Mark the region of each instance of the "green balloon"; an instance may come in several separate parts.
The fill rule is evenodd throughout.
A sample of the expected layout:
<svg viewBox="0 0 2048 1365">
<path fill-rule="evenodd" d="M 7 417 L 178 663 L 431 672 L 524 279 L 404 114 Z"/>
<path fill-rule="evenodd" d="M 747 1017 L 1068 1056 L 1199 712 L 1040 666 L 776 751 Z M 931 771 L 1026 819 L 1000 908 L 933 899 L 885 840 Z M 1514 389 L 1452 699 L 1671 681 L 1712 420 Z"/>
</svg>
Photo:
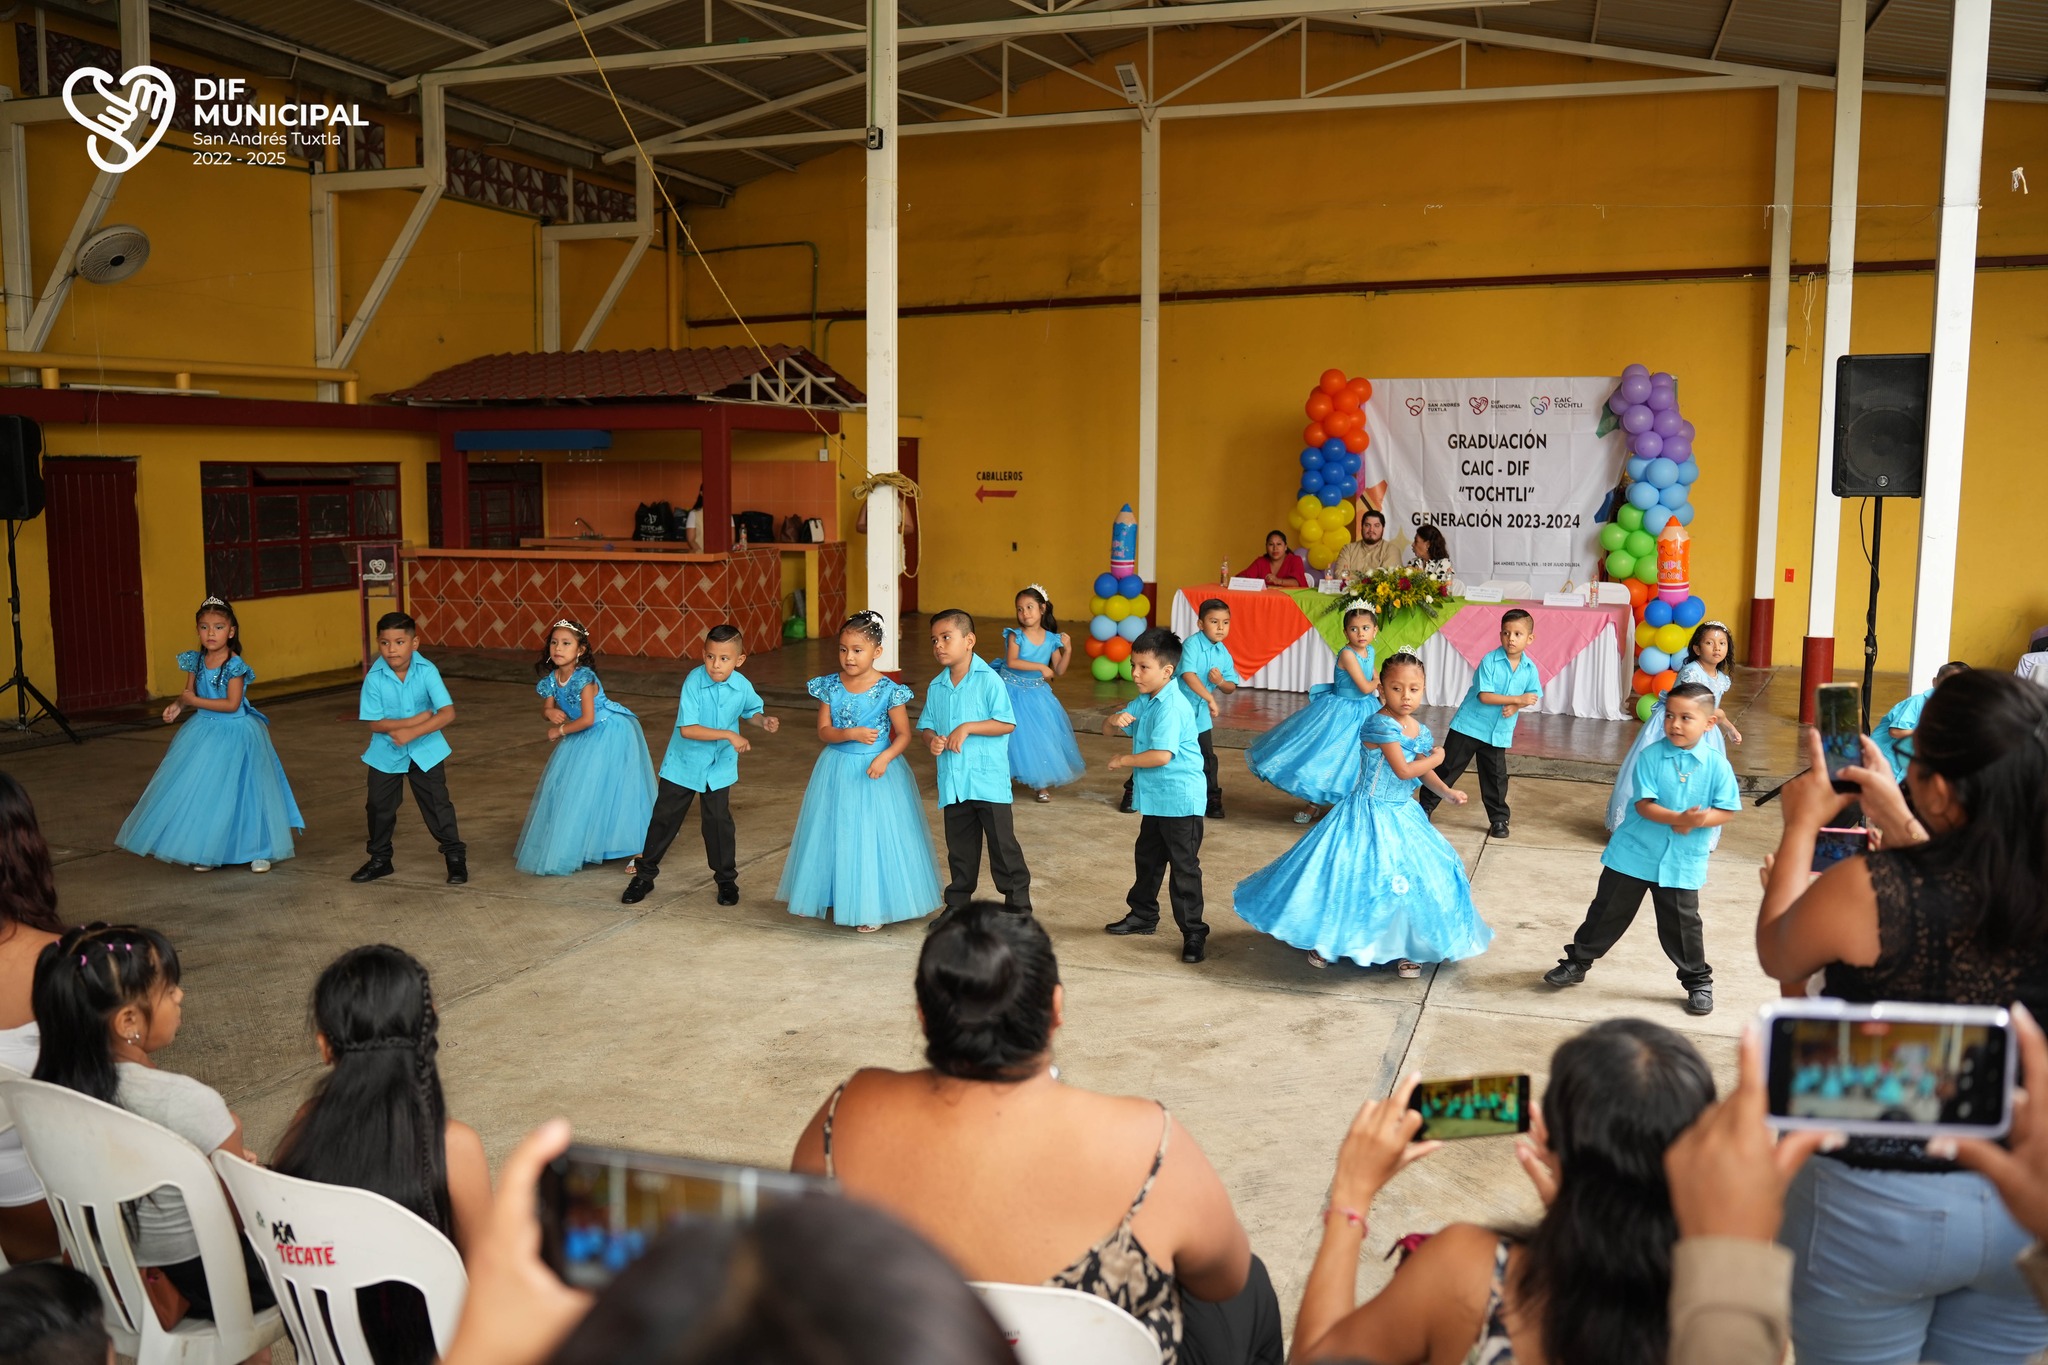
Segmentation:
<svg viewBox="0 0 2048 1365">
<path fill-rule="evenodd" d="M 1658 583 L 1658 565 L 1656 557 L 1652 555 L 1638 560 L 1635 566 L 1635 578 L 1648 586 L 1656 587 Z"/>
<path fill-rule="evenodd" d="M 1131 659 L 1127 658 L 1117 665 L 1117 672 L 1120 679 L 1124 681 L 1134 681 Z"/>
<path fill-rule="evenodd" d="M 1643 529 L 1644 515 L 1642 510 L 1631 503 L 1624 503 L 1619 509 L 1616 515 L 1616 522 L 1626 530 L 1631 532 Z"/>
<path fill-rule="evenodd" d="M 1611 552 L 1623 549 L 1629 534 L 1628 530 L 1615 522 L 1610 522 L 1603 525 L 1599 533 L 1599 542 L 1603 551 Z"/>
<path fill-rule="evenodd" d="M 1650 719 L 1656 704 L 1656 697 L 1646 695 L 1638 698 L 1635 709 L 1639 720 L 1646 722 Z"/>
<path fill-rule="evenodd" d="M 1627 533 L 1624 549 L 1635 559 L 1640 560 L 1655 553 L 1657 545 L 1656 540 L 1645 529 Z"/>
<path fill-rule="evenodd" d="M 1105 656 L 1097 656 L 1091 660 L 1090 670 L 1096 680 L 1104 682 L 1114 681 L 1118 675 L 1118 664 Z"/>
<path fill-rule="evenodd" d="M 1615 580 L 1626 580 L 1636 572 L 1636 559 L 1625 550 L 1614 550 L 1607 555 L 1605 563 L 1608 574 Z"/>
</svg>

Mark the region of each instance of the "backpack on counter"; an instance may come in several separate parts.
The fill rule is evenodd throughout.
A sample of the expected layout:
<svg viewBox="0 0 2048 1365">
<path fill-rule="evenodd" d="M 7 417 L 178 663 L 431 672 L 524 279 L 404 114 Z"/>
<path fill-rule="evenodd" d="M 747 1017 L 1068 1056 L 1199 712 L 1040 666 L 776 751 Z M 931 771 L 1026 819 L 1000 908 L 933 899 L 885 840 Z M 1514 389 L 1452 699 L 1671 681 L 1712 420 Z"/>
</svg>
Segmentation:
<svg viewBox="0 0 2048 1365">
<path fill-rule="evenodd" d="M 632 539 L 636 541 L 663 541 L 670 538 L 670 524 L 673 518 L 673 513 L 669 503 L 665 501 L 639 504 L 636 509 L 634 529 Z"/>
<path fill-rule="evenodd" d="M 751 544 L 773 544 L 776 539 L 776 523 L 772 514 L 760 511 L 743 511 L 733 515 L 735 544 L 744 532 L 744 538 Z"/>
</svg>

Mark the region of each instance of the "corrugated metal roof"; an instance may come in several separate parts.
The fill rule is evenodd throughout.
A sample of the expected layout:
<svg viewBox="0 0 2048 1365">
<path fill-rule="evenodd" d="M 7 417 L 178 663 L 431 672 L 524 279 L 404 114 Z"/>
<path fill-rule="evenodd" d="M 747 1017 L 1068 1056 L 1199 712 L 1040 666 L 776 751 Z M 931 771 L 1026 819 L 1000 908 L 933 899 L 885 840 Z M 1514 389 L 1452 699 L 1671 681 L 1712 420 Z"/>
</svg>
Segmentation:
<svg viewBox="0 0 2048 1365">
<path fill-rule="evenodd" d="M 748 397 L 740 386 L 787 358 L 830 388 L 847 406 L 864 404 L 864 394 L 806 349 L 776 343 L 763 350 L 733 347 L 513 353 L 487 355 L 438 371 L 415 385 L 376 397 L 390 402 L 429 406 L 480 404 L 595 403 L 638 401 L 700 401 L 717 397 L 736 399 Z"/>
</svg>

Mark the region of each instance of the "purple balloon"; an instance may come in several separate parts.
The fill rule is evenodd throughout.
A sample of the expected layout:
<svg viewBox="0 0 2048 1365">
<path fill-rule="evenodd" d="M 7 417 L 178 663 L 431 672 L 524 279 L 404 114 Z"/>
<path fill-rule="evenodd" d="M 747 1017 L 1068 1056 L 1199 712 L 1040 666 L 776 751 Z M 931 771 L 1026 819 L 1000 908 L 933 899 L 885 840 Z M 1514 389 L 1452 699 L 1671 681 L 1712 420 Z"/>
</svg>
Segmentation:
<svg viewBox="0 0 2048 1365">
<path fill-rule="evenodd" d="M 1632 404 L 1621 390 L 1617 389 L 1608 401 L 1607 406 L 1610 412 L 1618 417 Z"/>
<path fill-rule="evenodd" d="M 1650 373 L 1645 365 L 1638 363 L 1633 363 L 1626 366 L 1622 373 L 1624 378 L 1636 376 L 1648 378 Z"/>
<path fill-rule="evenodd" d="M 1619 391 L 1631 405 L 1641 405 L 1649 395 L 1652 385 L 1647 377 L 1640 375 L 1627 375 L 1622 381 Z"/>
<path fill-rule="evenodd" d="M 1656 412 L 1652 430 L 1661 438 L 1667 438 L 1677 435 L 1683 423 L 1675 407 Z"/>
<path fill-rule="evenodd" d="M 1653 387 L 1650 393 L 1644 401 L 1653 414 L 1675 409 L 1676 405 L 1675 391 L 1669 388 Z"/>
<path fill-rule="evenodd" d="M 1669 438 L 1663 442 L 1662 455 L 1678 464 L 1692 457 L 1692 442 L 1682 435 Z"/>
<path fill-rule="evenodd" d="M 1662 453 L 1665 444 L 1653 428 L 1634 436 L 1631 445 L 1632 453 L 1646 459 L 1654 459 Z"/>
<path fill-rule="evenodd" d="M 1683 421 L 1677 434 L 1689 442 L 1696 438 L 1696 429 L 1690 421 Z"/>
<path fill-rule="evenodd" d="M 1667 372 L 1656 372 L 1650 376 L 1652 384 L 1659 386 L 1675 386 L 1675 378 Z"/>
<path fill-rule="evenodd" d="M 1621 425 L 1630 435 L 1638 435 L 1649 430 L 1654 422 L 1654 415 L 1648 407 L 1637 404 L 1631 406 L 1622 414 Z"/>
</svg>

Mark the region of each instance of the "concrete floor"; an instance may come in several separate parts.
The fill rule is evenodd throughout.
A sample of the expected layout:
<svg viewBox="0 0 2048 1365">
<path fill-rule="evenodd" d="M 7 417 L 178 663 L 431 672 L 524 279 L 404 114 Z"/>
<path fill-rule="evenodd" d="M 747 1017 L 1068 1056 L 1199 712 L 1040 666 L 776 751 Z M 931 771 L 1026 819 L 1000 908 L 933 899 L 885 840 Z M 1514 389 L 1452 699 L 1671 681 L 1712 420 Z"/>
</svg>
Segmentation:
<svg viewBox="0 0 2048 1365">
<path fill-rule="evenodd" d="M 420 956 L 436 978 L 450 1112 L 480 1129 L 494 1161 L 538 1120 L 566 1113 L 586 1140 L 780 1166 L 815 1107 L 857 1066 L 919 1063 L 910 983 L 921 923 L 863 936 L 787 915 L 771 898 L 816 746 L 806 711 L 786 710 L 782 735 L 757 738 L 732 802 L 740 831 L 743 903 L 720 908 L 686 829 L 653 897 L 623 908 L 621 867 L 543 881 L 516 872 L 509 854 L 547 748 L 530 683 L 458 681 L 450 785 L 470 848 L 471 884 L 453 890 L 415 813 L 401 814 L 395 876 L 365 889 L 346 881 L 363 856 L 361 732 L 350 690 L 264 704 L 309 825 L 297 856 L 261 878 L 236 868 L 200 875 L 112 850 L 112 838 L 171 737 L 162 725 L 11 754 L 59 857 L 60 908 L 69 920 L 134 919 L 168 931 L 185 959 L 185 1030 L 161 1062 L 214 1084 L 243 1118 L 252 1146 L 266 1152 L 317 1075 L 306 1005 L 316 972 L 347 946 L 388 940 Z M 1091 774 L 1047 805 L 1019 804 L 1017 830 L 1034 872 L 1034 902 L 1060 950 L 1070 1020 L 1055 1049 L 1071 1083 L 1161 1099 L 1185 1122 L 1222 1174 L 1291 1318 L 1314 1250 L 1333 1155 L 1356 1106 L 1407 1067 L 1432 1075 L 1527 1069 L 1538 1087 L 1554 1046 L 1593 1019 L 1638 1014 L 1688 1033 L 1726 1077 L 1740 1025 L 1773 992 L 1750 951 L 1758 863 L 1777 837 L 1775 808 L 1746 809 L 1728 829 L 1703 900 L 1719 985 L 1717 1014 L 1690 1018 L 1647 916 L 1583 987 L 1560 992 L 1539 984 L 1581 914 L 1596 879 L 1605 785 L 1517 777 L 1513 839 L 1489 841 L 1478 802 L 1440 811 L 1439 824 L 1471 868 L 1476 900 L 1498 934 L 1487 955 L 1403 982 L 1388 968 L 1311 970 L 1301 954 L 1247 928 L 1229 911 L 1231 885 L 1291 845 L 1293 800 L 1252 780 L 1235 752 L 1223 755 L 1228 821 L 1210 823 L 1203 856 L 1213 932 L 1205 965 L 1180 964 L 1177 938 L 1111 940 L 1099 927 L 1122 913 L 1135 821 L 1115 812 L 1109 741 L 1083 737 Z M 1537 1212 L 1505 1138 L 1459 1142 L 1404 1176 L 1381 1198 L 1360 1280 L 1369 1291 L 1389 1273 L 1381 1257 L 1394 1237 L 1460 1219 L 1512 1224 Z M 673 703 L 633 697 L 658 756 Z M 931 759 L 912 758 L 930 804 Z"/>
</svg>

